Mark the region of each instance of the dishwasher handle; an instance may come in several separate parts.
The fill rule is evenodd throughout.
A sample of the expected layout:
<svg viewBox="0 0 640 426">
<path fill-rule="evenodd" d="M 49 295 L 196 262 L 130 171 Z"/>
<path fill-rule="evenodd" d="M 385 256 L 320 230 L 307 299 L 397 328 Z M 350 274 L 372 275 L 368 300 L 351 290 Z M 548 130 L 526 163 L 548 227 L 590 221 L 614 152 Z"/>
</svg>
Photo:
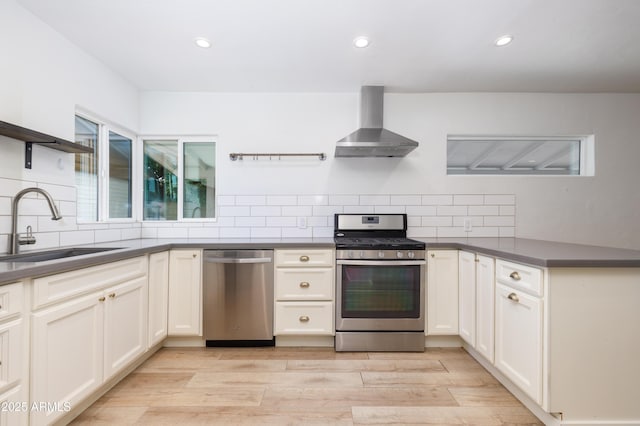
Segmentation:
<svg viewBox="0 0 640 426">
<path fill-rule="evenodd" d="M 273 259 L 268 257 L 252 258 L 240 258 L 228 257 L 224 258 L 218 257 L 206 257 L 205 255 L 204 260 L 205 263 L 211 263 L 234 264 L 254 264 L 271 263 Z"/>
</svg>

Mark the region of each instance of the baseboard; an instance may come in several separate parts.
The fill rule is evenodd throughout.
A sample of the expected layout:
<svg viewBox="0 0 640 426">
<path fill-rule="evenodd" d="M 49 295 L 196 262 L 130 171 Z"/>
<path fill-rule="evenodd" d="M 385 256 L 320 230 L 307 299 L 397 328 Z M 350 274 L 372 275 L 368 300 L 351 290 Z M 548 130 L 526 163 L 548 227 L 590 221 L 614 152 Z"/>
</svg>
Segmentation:
<svg viewBox="0 0 640 426">
<path fill-rule="evenodd" d="M 205 347 L 205 340 L 200 336 L 187 336 L 183 337 L 168 337 L 164 342 L 163 347 Z"/>
<path fill-rule="evenodd" d="M 276 336 L 276 347 L 329 347 L 333 348 L 335 344 L 334 341 L 334 336 Z"/>
<path fill-rule="evenodd" d="M 425 337 L 425 348 L 459 348 L 463 346 L 463 341 L 459 336 L 455 335 L 429 335 Z"/>
</svg>

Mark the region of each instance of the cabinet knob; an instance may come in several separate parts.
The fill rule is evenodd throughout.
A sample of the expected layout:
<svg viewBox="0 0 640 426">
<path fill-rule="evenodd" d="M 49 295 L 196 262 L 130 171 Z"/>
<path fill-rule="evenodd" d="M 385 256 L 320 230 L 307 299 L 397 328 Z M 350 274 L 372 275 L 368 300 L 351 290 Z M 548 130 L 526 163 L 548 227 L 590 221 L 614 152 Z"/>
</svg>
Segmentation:
<svg viewBox="0 0 640 426">
<path fill-rule="evenodd" d="M 107 299 L 104 297 L 105 296 L 101 297 L 98 299 L 100 302 L 103 302 Z"/>
<path fill-rule="evenodd" d="M 300 282 L 299 286 L 302 288 L 306 288 L 310 287 L 310 283 L 308 282 Z"/>
<path fill-rule="evenodd" d="M 193 253 L 195 254 L 192 254 L 192 257 L 195 258 L 197 257 L 197 254 Z"/>
<path fill-rule="evenodd" d="M 511 300 L 517 303 L 518 301 L 519 303 L 519 298 L 516 293 L 511 293 L 506 297 Z"/>
<path fill-rule="evenodd" d="M 311 319 L 307 316 L 300 316 L 299 319 L 300 322 L 307 322 Z"/>
<path fill-rule="evenodd" d="M 433 258 L 435 258 L 435 255 L 436 254 L 432 253 L 429 255 Z"/>
<path fill-rule="evenodd" d="M 308 262 L 310 258 L 308 257 L 310 256 L 303 255 L 301 256 L 300 256 L 299 260 L 302 262 Z"/>
<path fill-rule="evenodd" d="M 112 293 L 108 295 L 110 299 L 111 298 L 115 298 L 116 297 L 116 293 Z"/>
<path fill-rule="evenodd" d="M 509 275 L 513 280 L 519 281 L 521 278 L 518 272 L 516 270 Z"/>
</svg>

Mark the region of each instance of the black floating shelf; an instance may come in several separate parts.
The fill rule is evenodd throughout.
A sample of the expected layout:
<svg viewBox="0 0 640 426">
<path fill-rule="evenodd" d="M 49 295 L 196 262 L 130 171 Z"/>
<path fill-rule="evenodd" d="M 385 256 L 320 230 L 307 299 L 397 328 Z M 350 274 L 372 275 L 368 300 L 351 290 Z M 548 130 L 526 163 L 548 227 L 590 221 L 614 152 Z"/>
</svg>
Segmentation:
<svg viewBox="0 0 640 426">
<path fill-rule="evenodd" d="M 25 153 L 25 167 L 30 169 L 32 164 L 31 160 L 32 144 L 38 144 L 49 148 L 68 153 L 94 153 L 93 148 L 85 146 L 49 135 L 6 122 L 0 120 L 0 135 L 26 142 Z"/>
</svg>

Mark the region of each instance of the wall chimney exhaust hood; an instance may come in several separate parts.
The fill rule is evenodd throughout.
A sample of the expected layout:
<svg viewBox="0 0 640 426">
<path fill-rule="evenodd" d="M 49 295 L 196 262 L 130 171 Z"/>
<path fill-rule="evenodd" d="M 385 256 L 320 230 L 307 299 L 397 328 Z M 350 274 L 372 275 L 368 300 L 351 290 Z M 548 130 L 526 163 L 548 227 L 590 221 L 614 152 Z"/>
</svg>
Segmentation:
<svg viewBox="0 0 640 426">
<path fill-rule="evenodd" d="M 417 142 L 383 128 L 384 86 L 362 86 L 361 91 L 361 109 L 360 114 L 361 128 L 350 134 L 336 143 L 335 157 L 403 157 L 418 146 Z"/>
</svg>

